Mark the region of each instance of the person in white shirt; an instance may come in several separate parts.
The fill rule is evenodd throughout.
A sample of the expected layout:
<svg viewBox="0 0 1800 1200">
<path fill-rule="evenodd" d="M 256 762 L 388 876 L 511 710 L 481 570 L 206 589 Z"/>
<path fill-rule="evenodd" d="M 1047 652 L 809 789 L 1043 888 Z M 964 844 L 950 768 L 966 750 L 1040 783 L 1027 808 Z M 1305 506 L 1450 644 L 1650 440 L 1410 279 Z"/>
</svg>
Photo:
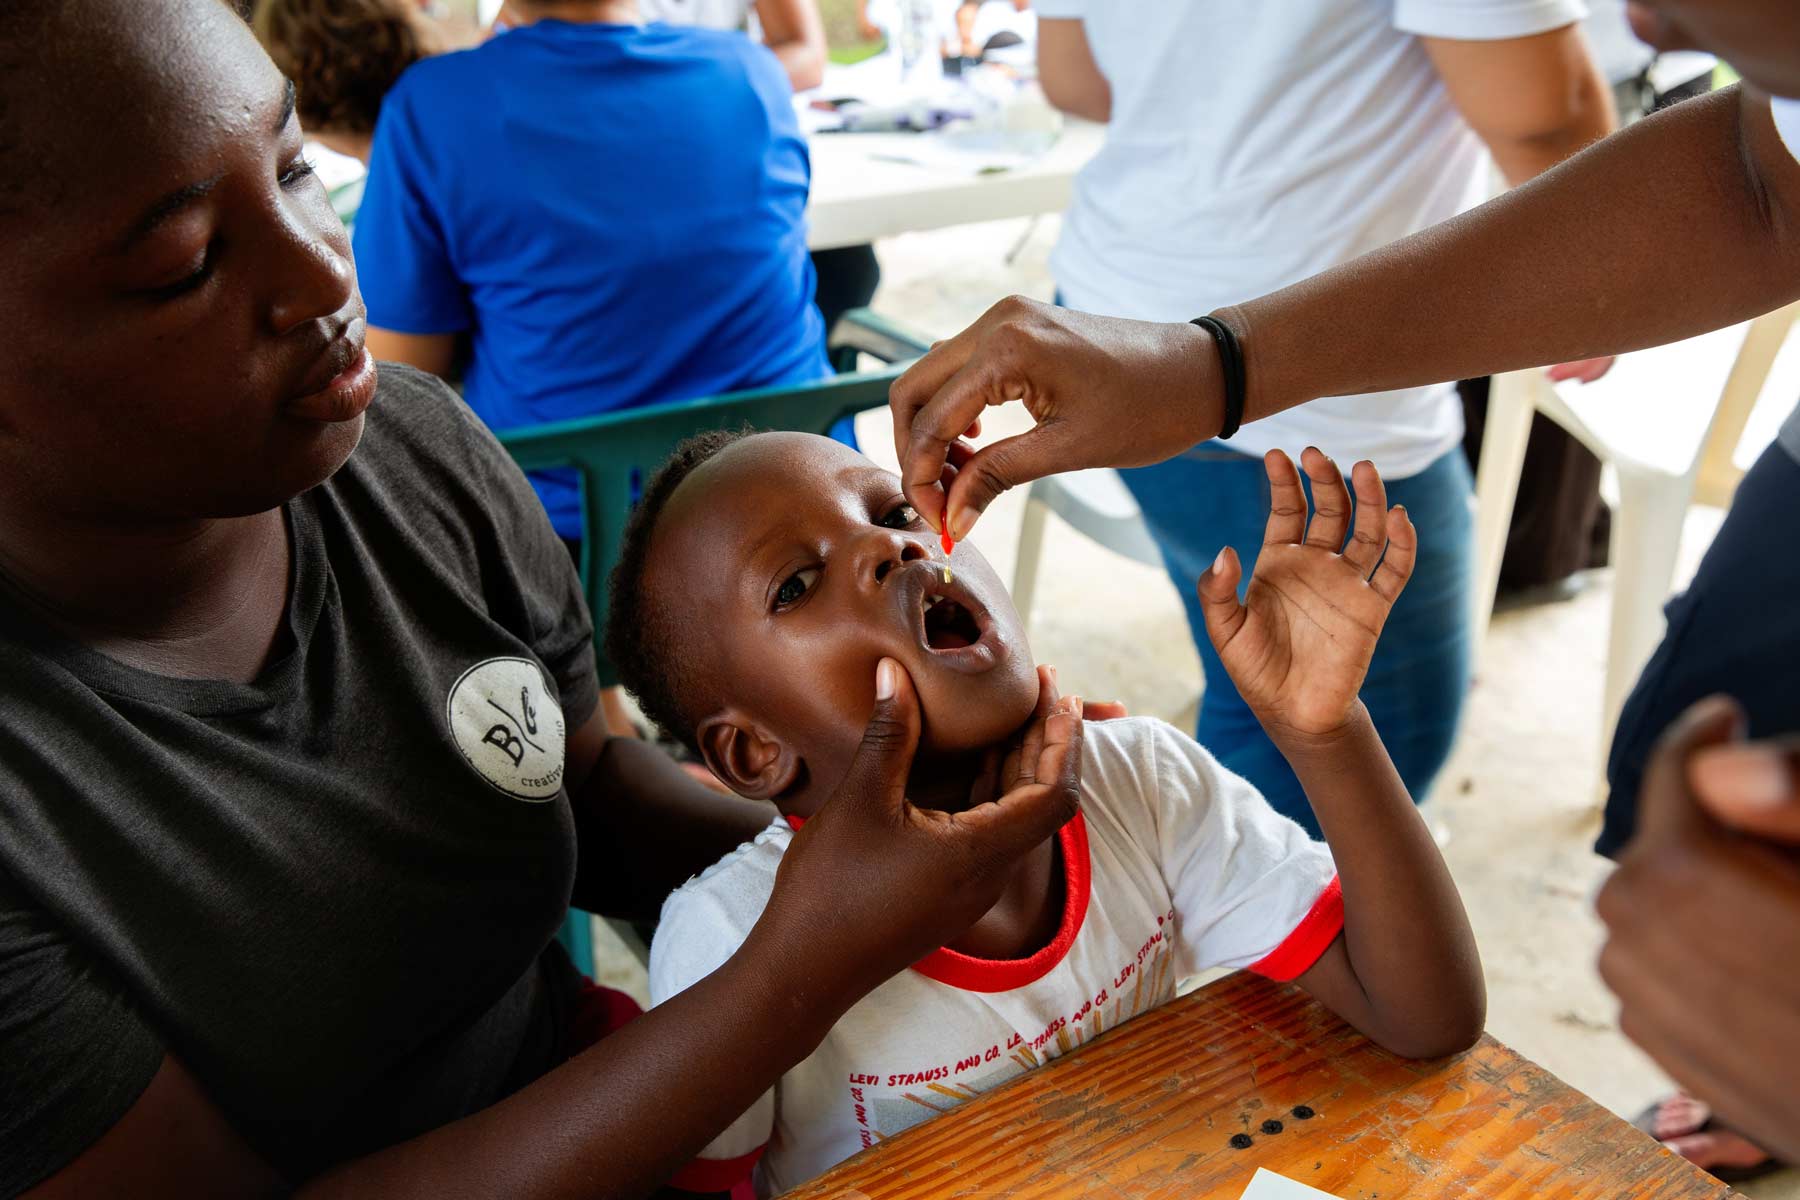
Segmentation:
<svg viewBox="0 0 1800 1200">
<path fill-rule="evenodd" d="M 639 9 L 642 21 L 743 31 L 757 38 L 777 56 L 797 93 L 816 87 L 822 82 L 828 54 L 824 23 L 816 0 L 640 0 Z"/>
<path fill-rule="evenodd" d="M 1281 500 L 1244 604 L 1238 603 L 1239 562 L 1228 548 L 1199 582 L 1211 635 L 1228 668 L 1304 781 L 1330 842 L 1316 843 L 1185 735 L 1156 720 L 1127 719 L 1081 724 L 1079 701 L 1056 700 L 1052 671 L 1033 668 L 1018 616 L 996 574 L 970 545 L 946 552 L 900 494 L 897 479 L 843 445 L 811 435 L 712 433 L 689 441 L 650 483 L 627 531 L 614 584 L 607 652 L 649 716 L 688 744 L 742 797 L 772 801 L 783 817 L 667 900 L 651 953 L 651 1003 L 664 1003 L 711 974 L 754 935 L 792 851 L 840 818 L 830 781 L 854 774 L 861 715 L 901 688 L 918 697 L 910 728 L 893 735 L 920 748 L 905 793 L 922 812 L 950 824 L 980 819 L 966 799 L 1054 775 L 1038 764 L 1066 752 L 1081 763 L 1079 811 L 1018 867 L 1000 900 L 968 933 L 875 989 L 673 1182 L 685 1190 L 723 1191 L 754 1170 L 761 1195 L 792 1188 L 853 1153 L 1059 1055 L 1172 998 L 1179 980 L 1211 967 L 1246 968 L 1300 985 L 1390 1050 L 1420 1057 L 1459 1051 L 1478 1035 L 1485 1002 L 1475 947 L 1448 873 L 1355 694 L 1390 606 L 1409 578 L 1417 537 L 1405 514 L 1387 509 L 1378 472 L 1363 462 L 1352 473 L 1359 504 L 1350 548 L 1347 481 L 1317 449 L 1302 456 L 1320 511 L 1308 527 L 1300 473 L 1284 454 L 1269 455 L 1267 483 Z M 860 858 L 843 862 L 841 888 L 857 892 L 873 883 Z M 795 1004 L 803 1004 L 814 963 L 790 963 Z"/>
<path fill-rule="evenodd" d="M 1577 24 L 1583 0 L 1286 0 L 1278 4 L 1038 0 L 1040 79 L 1048 100 L 1071 115 L 1108 123 L 1105 145 L 1080 174 L 1051 262 L 1061 304 L 1086 312 L 1155 321 L 1185 320 L 1241 296 L 1272 290 L 1448 218 L 1487 195 L 1491 161 L 1514 184 L 1535 175 L 1612 128 L 1611 91 L 1591 62 Z M 1449 752 L 1469 680 L 1473 526 L 1461 404 L 1451 383 L 1319 401 L 1243 430 L 1231 444 L 1198 445 L 1169 462 L 1125 474 L 1183 598 L 1206 678 L 1196 735 L 1283 812 L 1315 830 L 1299 786 L 1223 673 L 1203 634 L 1201 614 L 1186 586 L 1219 540 L 1253 545 L 1267 502 L 1255 486 L 1263 451 L 1314 444 L 1377 463 L 1395 499 L 1421 515 L 1422 554 L 1412 587 L 1392 618 L 1407 635 L 1379 649 L 1363 694 L 1410 789 L 1422 801 Z"/>
<path fill-rule="evenodd" d="M 1273 293 L 1215 309 L 1216 328 L 1102 318 L 1011 297 L 938 347 L 895 384 L 891 400 L 906 493 L 928 522 L 967 534 L 999 491 L 1060 470 L 1153 463 L 1230 428 L 1327 396 L 1374 392 L 1658 345 L 1748 319 L 1800 299 L 1800 9 L 1789 0 L 1633 0 L 1633 31 L 1660 51 L 1704 48 L 1734 65 L 1745 84 L 1674 105 L 1602 141 L 1543 178 L 1433 229 Z M 1621 1026 L 1700 1102 L 1661 1106 L 1652 1127 L 1673 1149 L 1721 1174 L 1800 1157 L 1800 972 L 1800 761 L 1792 740 L 1800 728 L 1800 563 L 1791 529 L 1800 507 L 1800 408 L 1741 482 L 1733 506 L 1622 715 L 1609 766 L 1608 832 L 1626 842 L 1597 906 L 1609 930 L 1600 970 L 1621 1001 Z M 1037 423 L 1024 433 L 973 452 L 957 440 L 987 406 L 1021 398 Z"/>
</svg>

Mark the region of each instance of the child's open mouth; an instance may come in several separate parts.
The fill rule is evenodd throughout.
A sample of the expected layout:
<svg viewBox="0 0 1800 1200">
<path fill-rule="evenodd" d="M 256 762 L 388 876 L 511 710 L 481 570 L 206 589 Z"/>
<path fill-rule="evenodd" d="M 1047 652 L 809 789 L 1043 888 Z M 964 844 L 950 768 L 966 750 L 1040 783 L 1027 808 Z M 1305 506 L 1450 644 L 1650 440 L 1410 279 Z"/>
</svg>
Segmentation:
<svg viewBox="0 0 1800 1200">
<path fill-rule="evenodd" d="M 945 596 L 928 596 L 926 597 L 923 620 L 925 637 L 928 647 L 934 650 L 960 649 L 975 644 L 980 638 L 980 628 L 972 613 L 956 601 Z"/>
<path fill-rule="evenodd" d="M 913 626 L 921 648 L 942 664 L 966 672 L 983 672 L 1000 662 L 1000 639 L 985 605 L 962 578 L 956 577 L 946 584 L 936 563 L 920 562 L 909 567 L 902 594 L 903 615 Z"/>
</svg>

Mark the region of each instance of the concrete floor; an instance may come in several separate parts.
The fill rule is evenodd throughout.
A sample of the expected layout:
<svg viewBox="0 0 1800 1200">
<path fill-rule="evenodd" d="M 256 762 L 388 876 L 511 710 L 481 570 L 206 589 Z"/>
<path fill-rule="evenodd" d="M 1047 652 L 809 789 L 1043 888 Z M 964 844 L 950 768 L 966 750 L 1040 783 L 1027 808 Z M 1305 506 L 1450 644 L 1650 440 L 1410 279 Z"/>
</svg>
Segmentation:
<svg viewBox="0 0 1800 1200">
<path fill-rule="evenodd" d="M 1601 570 L 1572 601 L 1498 615 L 1492 624 L 1457 754 L 1434 798 L 1434 817 L 1451 835 L 1446 853 L 1471 915 L 1488 971 L 1491 1034 L 1615 1111 L 1629 1116 L 1670 1086 L 1660 1071 L 1617 1032 L 1615 1004 L 1593 970 L 1600 937 L 1590 900 L 1609 866 L 1589 850 L 1596 827 L 1600 758 L 1598 713 L 1611 579 Z M 1136 712 L 1158 715 L 1190 728 L 1201 678 L 1177 597 L 1166 576 L 1113 554 L 1052 520 L 1030 633 L 1037 659 L 1057 665 L 1066 690 L 1092 698 L 1123 699 Z M 960 329 L 994 300 L 1013 291 L 1048 299 L 1052 287 L 1046 262 L 1058 222 L 1046 218 L 1030 231 L 1020 220 L 896 238 L 878 245 L 885 277 L 875 305 L 886 315 L 939 337 Z M 1013 571 L 1022 495 L 997 501 L 973 540 L 1005 578 Z M 1720 518 L 1716 511 L 1696 509 L 1689 520 L 1681 577 L 1691 572 Z M 1800 1200 L 1800 1172 L 1788 1172 L 1744 1189 L 1754 1200 Z M 891 428 L 879 413 L 860 427 L 866 450 L 892 465 Z M 615 985 L 641 990 L 641 969 L 623 954 L 611 953 L 605 971 Z M 1023 428 L 1023 413 L 1005 412 L 987 420 L 993 437 Z M 1767 441 L 1773 425 L 1761 412 L 1750 433 Z M 1024 238 L 1012 265 L 1001 257 Z"/>
</svg>

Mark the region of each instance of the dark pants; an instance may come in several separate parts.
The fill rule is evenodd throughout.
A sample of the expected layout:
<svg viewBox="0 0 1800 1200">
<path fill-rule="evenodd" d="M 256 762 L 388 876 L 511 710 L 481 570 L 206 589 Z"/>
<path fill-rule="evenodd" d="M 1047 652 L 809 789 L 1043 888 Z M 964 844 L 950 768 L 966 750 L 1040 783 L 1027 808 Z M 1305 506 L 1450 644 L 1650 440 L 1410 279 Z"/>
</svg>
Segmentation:
<svg viewBox="0 0 1800 1200">
<path fill-rule="evenodd" d="M 815 302 L 823 317 L 828 338 L 839 317 L 849 309 L 868 306 L 880 281 L 880 267 L 872 246 L 865 244 L 815 251 L 811 255 L 816 277 Z"/>
<path fill-rule="evenodd" d="M 1800 464 L 1779 445 L 1770 445 L 1744 479 L 1726 519 L 1689 588 L 1669 603 L 1667 632 L 1624 705 L 1606 769 L 1609 789 L 1604 825 L 1595 849 L 1614 856 L 1635 832 L 1639 789 L 1655 741 L 1680 713 L 1697 700 L 1717 692 L 1731 695 L 1743 706 L 1752 738 L 1800 731 L 1800 554 L 1794 551 L 1792 524 L 1800 509 Z"/>
</svg>

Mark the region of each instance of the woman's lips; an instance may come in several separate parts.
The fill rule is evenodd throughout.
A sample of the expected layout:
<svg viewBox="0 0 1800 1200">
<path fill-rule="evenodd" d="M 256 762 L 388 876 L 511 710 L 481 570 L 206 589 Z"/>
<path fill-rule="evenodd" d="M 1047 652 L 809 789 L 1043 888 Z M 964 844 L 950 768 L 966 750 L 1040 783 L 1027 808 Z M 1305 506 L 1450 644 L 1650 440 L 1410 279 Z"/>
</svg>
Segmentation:
<svg viewBox="0 0 1800 1200">
<path fill-rule="evenodd" d="M 284 406 L 288 415 L 302 419 L 328 423 L 342 423 L 359 417 L 367 410 L 374 398 L 377 374 L 374 360 L 366 348 L 360 348 L 349 365 L 321 389 L 293 399 Z"/>
</svg>

